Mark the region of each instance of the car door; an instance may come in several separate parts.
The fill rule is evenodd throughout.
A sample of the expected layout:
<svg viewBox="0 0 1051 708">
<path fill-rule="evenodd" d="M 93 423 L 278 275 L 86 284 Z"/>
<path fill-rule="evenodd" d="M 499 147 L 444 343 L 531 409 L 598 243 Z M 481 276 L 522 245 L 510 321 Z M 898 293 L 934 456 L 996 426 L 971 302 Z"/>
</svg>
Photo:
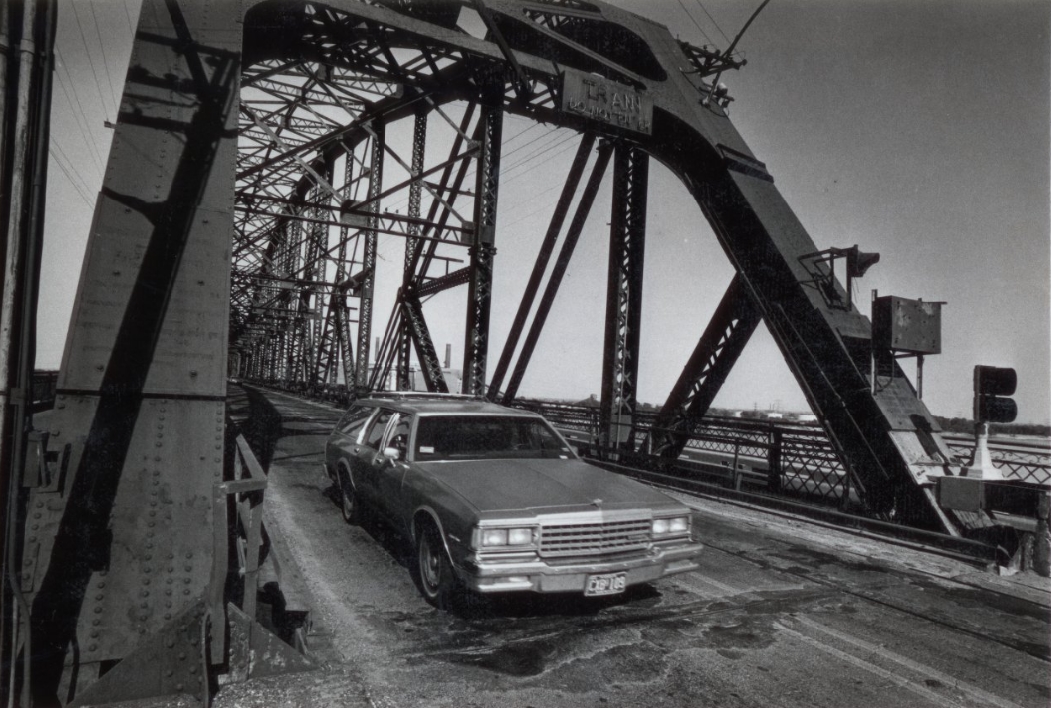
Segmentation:
<svg viewBox="0 0 1051 708">
<path fill-rule="evenodd" d="M 371 416 L 377 411 L 374 407 L 354 405 L 343 415 L 335 427 L 329 439 L 327 447 L 329 471 L 334 474 L 341 460 L 350 465 L 351 458 L 356 455 L 362 431 Z"/>
<path fill-rule="evenodd" d="M 383 459 L 382 446 L 386 430 L 395 414 L 390 410 L 381 408 L 378 412 L 367 424 L 363 439 L 356 447 L 353 460 L 354 468 L 354 479 L 357 491 L 372 502 L 380 511 L 388 511 L 380 491 L 378 475 L 379 467 L 378 463 Z"/>
<path fill-rule="evenodd" d="M 409 468 L 406 460 L 413 416 L 406 413 L 399 413 L 389 422 L 382 442 L 381 455 L 374 457 L 374 472 L 378 485 L 378 490 L 391 515 L 400 518 L 405 516 L 403 497 L 402 483 Z M 398 460 L 389 458 L 382 452 L 388 448 L 392 448 L 398 451 Z"/>
</svg>

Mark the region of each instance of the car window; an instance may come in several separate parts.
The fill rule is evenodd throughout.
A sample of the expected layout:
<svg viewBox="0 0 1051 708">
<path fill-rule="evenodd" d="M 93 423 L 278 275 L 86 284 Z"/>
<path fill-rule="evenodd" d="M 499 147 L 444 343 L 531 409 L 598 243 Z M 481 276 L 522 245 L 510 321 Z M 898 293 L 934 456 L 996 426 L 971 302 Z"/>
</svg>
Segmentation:
<svg viewBox="0 0 1051 708">
<path fill-rule="evenodd" d="M 465 459 L 521 458 L 557 458 L 568 459 L 574 456 L 571 450 L 543 419 L 536 417 L 489 415 L 455 416 L 422 416 L 417 426 L 415 445 L 415 460 L 422 461 Z"/>
<path fill-rule="evenodd" d="M 383 434 L 387 424 L 394 414 L 392 411 L 382 410 L 373 420 L 366 434 L 364 445 L 375 449 L 379 449 L 379 445 L 383 437 Z"/>
<path fill-rule="evenodd" d="M 393 425 L 385 443 L 385 447 L 392 447 L 400 451 L 403 460 L 408 450 L 408 445 L 409 433 L 411 429 L 412 417 L 408 415 L 401 414 Z"/>
<path fill-rule="evenodd" d="M 360 406 L 354 406 L 346 412 L 337 425 L 338 431 L 349 436 L 355 440 L 359 437 L 361 431 L 371 415 L 375 412 L 375 408 Z"/>
</svg>

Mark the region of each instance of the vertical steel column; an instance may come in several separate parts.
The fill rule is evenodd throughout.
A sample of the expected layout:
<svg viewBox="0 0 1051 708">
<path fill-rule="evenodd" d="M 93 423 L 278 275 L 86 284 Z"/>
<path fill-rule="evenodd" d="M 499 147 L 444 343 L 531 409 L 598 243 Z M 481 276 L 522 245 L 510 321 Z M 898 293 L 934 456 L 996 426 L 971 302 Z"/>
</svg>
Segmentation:
<svg viewBox="0 0 1051 708">
<path fill-rule="evenodd" d="M 415 219 L 420 217 L 422 190 L 422 180 L 417 178 L 423 172 L 426 142 L 427 124 L 427 105 L 421 103 L 415 116 L 410 178 L 415 180 L 409 187 L 408 215 Z M 403 316 L 397 335 L 397 358 L 396 389 L 401 390 L 408 390 L 412 388 L 409 378 L 409 370 L 411 350 L 411 338 L 409 329 Z M 403 271 L 402 296 L 408 295 L 414 281 L 416 260 L 415 255 L 420 227 L 417 223 L 410 223 L 407 230 L 408 235 L 405 241 L 405 257 Z"/>
<path fill-rule="evenodd" d="M 3 558 L 0 598 L 0 662 L 9 668 L 0 679 L 0 694 L 15 695 L 15 646 L 23 645 L 23 683 L 22 704 L 28 704 L 29 658 L 33 647 L 24 633 L 19 637 L 19 625 L 26 619 L 18 576 L 26 554 L 18 552 L 16 524 L 22 519 L 20 483 L 26 455 L 27 433 L 31 427 L 32 375 L 35 358 L 36 317 L 47 176 L 54 38 L 57 25 L 57 3 L 52 0 L 22 3 L 22 30 L 20 38 L 10 22 L 14 3 L 0 10 L 0 38 L 7 46 L 3 72 L 10 66 L 11 74 L 0 73 L 0 113 L 3 129 L 0 138 L 0 174 L 5 196 L 0 217 L 6 228 L 1 248 L 4 269 L 0 273 L 2 308 L 0 315 L 0 516 L 0 546 Z"/>
<path fill-rule="evenodd" d="M 143 4 L 102 187 L 99 193 L 66 344 L 47 446 L 64 462 L 60 473 L 31 491 L 34 519 L 25 541 L 35 565 L 22 568 L 22 589 L 31 605 L 34 705 L 66 703 L 99 678 L 104 669 L 151 641 L 173 620 L 202 601 L 210 579 L 214 551 L 213 519 L 208 500 L 215 482 L 222 479 L 229 330 L 230 261 L 241 57 L 241 7 L 199 0 L 146 0 Z M 167 578 L 181 590 L 170 598 L 157 591 Z M 185 689 L 199 693 L 199 678 Z"/>
<path fill-rule="evenodd" d="M 480 395 L 485 393 L 485 385 L 491 300 L 493 259 L 495 255 L 495 231 L 499 176 L 503 110 L 498 106 L 485 106 L 480 117 L 483 127 L 479 152 L 477 157 L 474 242 L 470 250 L 470 279 L 467 304 L 468 314 L 466 326 L 462 391 L 466 394 Z"/>
<path fill-rule="evenodd" d="M 315 348 L 319 343 L 319 334 L 317 330 L 317 321 L 314 316 L 314 307 L 320 307 L 316 300 L 316 286 L 313 282 L 317 277 L 319 269 L 318 259 L 324 249 L 319 246 L 319 240 L 327 227 L 312 221 L 303 222 L 302 231 L 303 237 L 303 261 L 302 272 L 292 276 L 301 282 L 296 310 L 299 323 L 297 330 L 298 343 L 296 368 L 297 380 L 310 386 L 316 383 L 316 374 L 313 363 L 316 358 Z M 321 197 L 321 189 L 315 184 L 309 191 L 307 197 L 308 204 L 303 210 L 303 214 L 310 218 L 320 218 L 320 210 L 316 205 Z M 330 174 L 325 174 L 326 181 L 330 179 Z"/>
<path fill-rule="evenodd" d="M 332 365 L 331 382 L 337 383 L 337 362 L 341 362 L 344 384 L 351 387 L 355 384 L 355 367 L 350 328 L 350 314 L 347 307 L 347 296 L 342 284 L 350 276 L 350 268 L 347 259 L 348 237 L 350 229 L 343 225 L 339 231 L 339 248 L 336 266 L 336 276 L 334 281 L 337 285 L 337 290 L 334 294 L 333 303 L 337 313 L 334 351 L 339 353 Z M 354 157 L 352 148 L 344 144 L 345 156 L 345 163 L 343 189 L 343 199 L 349 198 L 352 192 Z"/>
<path fill-rule="evenodd" d="M 642 295 L 648 173 L 648 156 L 640 150 L 625 144 L 615 147 L 613 194 L 605 332 L 600 417 L 602 444 L 609 449 L 633 449 L 635 421 Z"/>
<path fill-rule="evenodd" d="M 368 387 L 371 338 L 377 243 L 378 214 L 380 210 L 379 198 L 382 188 L 383 168 L 384 160 L 385 124 L 374 122 L 372 126 L 371 152 L 369 172 L 368 209 L 373 215 L 369 216 L 367 222 L 368 227 L 364 235 L 365 240 L 363 258 L 363 276 L 360 286 L 360 300 L 356 376 L 357 387 L 364 388 Z"/>
</svg>

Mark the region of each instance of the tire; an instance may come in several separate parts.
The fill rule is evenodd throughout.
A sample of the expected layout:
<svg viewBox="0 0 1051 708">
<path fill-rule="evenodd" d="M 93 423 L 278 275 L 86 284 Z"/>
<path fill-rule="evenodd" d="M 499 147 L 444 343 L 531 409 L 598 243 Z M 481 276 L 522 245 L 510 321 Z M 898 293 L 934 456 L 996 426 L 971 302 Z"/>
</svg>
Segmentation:
<svg viewBox="0 0 1051 708">
<path fill-rule="evenodd" d="M 421 593 L 428 602 L 439 609 L 449 609 L 458 589 L 458 583 L 438 531 L 432 523 L 425 523 L 418 534 L 416 544 L 416 573 Z"/>
<path fill-rule="evenodd" d="M 355 524 L 360 522 L 362 513 L 360 500 L 354 489 L 348 473 L 344 469 L 339 469 L 337 476 L 338 488 L 340 500 L 341 512 L 344 520 L 349 524 Z"/>
</svg>

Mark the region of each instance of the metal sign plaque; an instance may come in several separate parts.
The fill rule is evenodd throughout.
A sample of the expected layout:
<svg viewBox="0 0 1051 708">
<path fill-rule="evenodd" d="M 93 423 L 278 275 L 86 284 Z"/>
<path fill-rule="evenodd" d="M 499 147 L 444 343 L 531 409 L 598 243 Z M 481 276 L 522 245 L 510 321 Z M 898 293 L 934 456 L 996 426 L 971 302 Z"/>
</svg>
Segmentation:
<svg viewBox="0 0 1051 708">
<path fill-rule="evenodd" d="M 611 125 L 650 135 L 652 131 L 653 103 L 652 98 L 640 94 L 629 87 L 597 76 L 567 70 L 563 77 L 562 110 L 567 113 L 579 115 Z"/>
</svg>

